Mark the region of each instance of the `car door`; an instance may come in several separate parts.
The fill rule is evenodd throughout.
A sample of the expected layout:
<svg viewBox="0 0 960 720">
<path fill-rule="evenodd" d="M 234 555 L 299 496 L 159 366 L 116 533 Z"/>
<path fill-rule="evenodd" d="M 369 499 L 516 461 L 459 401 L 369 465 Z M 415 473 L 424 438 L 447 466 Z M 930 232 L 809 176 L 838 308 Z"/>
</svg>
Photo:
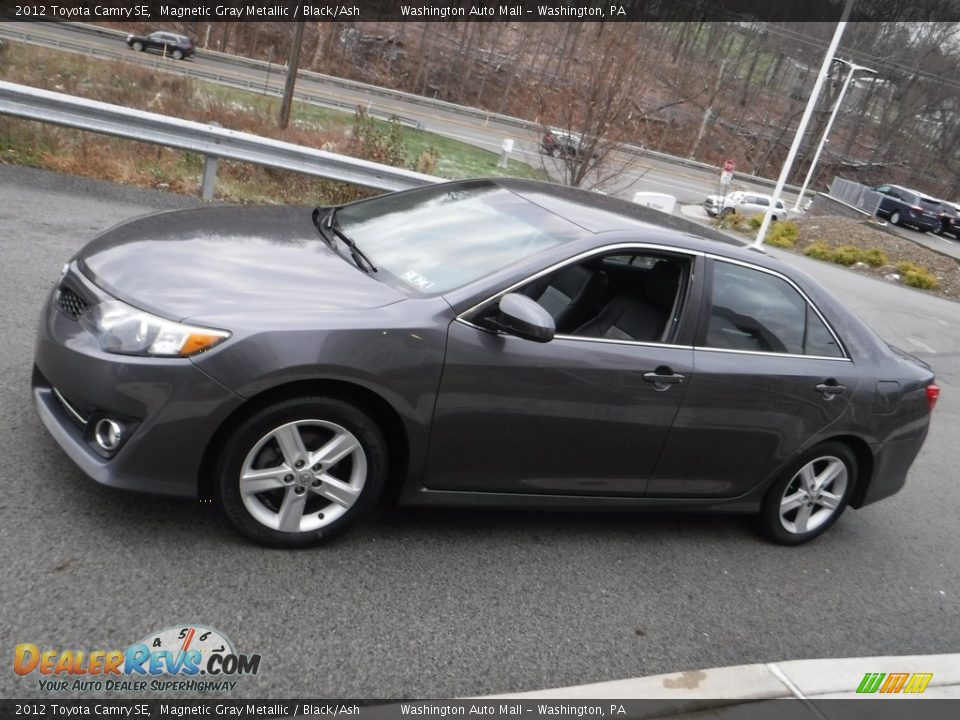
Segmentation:
<svg viewBox="0 0 960 720">
<path fill-rule="evenodd" d="M 734 497 L 747 493 L 807 446 L 808 441 L 845 414 L 858 381 L 855 367 L 845 354 L 839 338 L 796 285 L 778 273 L 744 263 L 714 258 L 708 262 L 707 284 L 694 353 L 695 373 L 648 487 L 648 495 L 666 497 Z"/>
<path fill-rule="evenodd" d="M 692 340 L 692 327 L 685 326 L 692 289 L 694 258 L 687 255 L 684 288 L 674 308 L 673 328 L 661 343 L 557 334 L 551 342 L 539 343 L 485 329 L 475 324 L 486 310 L 466 314 L 450 324 L 445 364 L 437 398 L 423 485 L 432 489 L 511 493 L 641 496 L 693 373 L 693 348 L 678 341 L 685 331 Z"/>
</svg>

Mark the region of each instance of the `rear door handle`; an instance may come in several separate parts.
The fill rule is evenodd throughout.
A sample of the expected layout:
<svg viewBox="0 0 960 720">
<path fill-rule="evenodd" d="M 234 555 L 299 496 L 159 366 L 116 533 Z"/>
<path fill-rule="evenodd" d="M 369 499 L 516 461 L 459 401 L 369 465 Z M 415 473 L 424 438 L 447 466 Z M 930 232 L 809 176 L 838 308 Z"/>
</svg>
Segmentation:
<svg viewBox="0 0 960 720">
<path fill-rule="evenodd" d="M 846 386 L 838 383 L 834 380 L 828 380 L 827 382 L 819 384 L 815 386 L 816 391 L 822 394 L 828 399 L 833 396 L 842 394 L 847 390 Z"/>
</svg>

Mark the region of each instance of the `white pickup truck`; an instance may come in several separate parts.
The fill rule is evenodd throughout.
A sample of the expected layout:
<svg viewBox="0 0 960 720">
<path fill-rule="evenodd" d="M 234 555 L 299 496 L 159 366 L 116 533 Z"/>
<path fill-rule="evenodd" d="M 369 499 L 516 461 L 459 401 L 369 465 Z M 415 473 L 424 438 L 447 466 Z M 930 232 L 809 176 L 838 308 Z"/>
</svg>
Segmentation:
<svg viewBox="0 0 960 720">
<path fill-rule="evenodd" d="M 771 204 L 772 199 L 770 195 L 745 191 L 736 191 L 725 195 L 711 195 L 706 197 L 703 206 L 708 215 L 715 217 L 722 216 L 735 212 L 748 216 L 765 213 Z M 777 200 L 771 219 L 775 221 L 787 218 L 787 211 L 781 200 Z"/>
</svg>

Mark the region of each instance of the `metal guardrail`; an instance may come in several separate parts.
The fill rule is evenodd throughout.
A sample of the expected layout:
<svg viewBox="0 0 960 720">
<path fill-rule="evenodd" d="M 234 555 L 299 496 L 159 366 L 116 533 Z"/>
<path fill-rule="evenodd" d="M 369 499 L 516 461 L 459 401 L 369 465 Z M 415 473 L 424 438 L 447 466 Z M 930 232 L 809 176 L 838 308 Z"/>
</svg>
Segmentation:
<svg viewBox="0 0 960 720">
<path fill-rule="evenodd" d="M 274 87 L 267 83 L 210 71 L 157 54 L 145 55 L 137 54 L 126 48 L 113 50 L 95 47 L 79 42 L 57 38 L 49 38 L 5 25 L 0 27 L 0 36 L 49 47 L 68 50 L 97 58 L 130 62 L 155 70 L 169 72 L 263 94 L 281 96 L 285 65 L 269 65 L 278 82 Z M 296 100 L 351 113 L 356 112 L 357 104 L 341 101 L 296 89 L 293 96 Z M 423 122 L 368 104 L 363 107 L 369 115 L 385 120 L 396 120 L 401 124 L 419 130 L 424 130 Z M 80 23 L 58 23 L 72 30 L 81 30 L 88 34 L 115 37 L 121 42 L 127 33 L 107 28 L 96 28 L 92 31 Z M 240 66 L 260 62 L 212 51 L 197 51 L 197 57 L 212 56 L 221 61 Z M 267 63 L 262 63 L 263 69 L 269 68 Z"/>
<path fill-rule="evenodd" d="M 299 70 L 298 76 L 345 89 L 411 103 L 481 120 L 485 123 L 494 122 L 514 127 L 538 134 L 542 128 L 540 124 L 524 119 L 448 102 L 414 94 L 304 70 Z M 719 167 L 690 159 L 674 156 L 634 145 L 623 145 L 618 149 L 634 156 L 656 160 L 669 164 L 718 175 Z M 205 49 L 197 49 L 197 57 L 210 57 L 225 63 L 264 70 L 271 68 L 285 68 L 285 65 L 272 65 L 264 61 Z M 57 24 L 79 33 L 125 38 L 126 32 L 75 22 L 63 22 Z M 772 188 L 777 184 L 775 180 L 738 172 L 734 172 L 734 179 Z M 330 100 L 320 100 L 315 97 L 306 100 L 320 104 L 329 104 Z M 797 192 L 799 187 L 786 184 L 785 189 Z M 408 119 L 400 118 L 402 123 Z"/>
<path fill-rule="evenodd" d="M 217 157 L 272 167 L 388 191 L 408 189 L 445 181 L 437 177 L 228 129 L 6 82 L 0 80 L 0 113 L 199 153 L 209 158 L 205 172 L 204 197 L 212 197 L 212 178 L 209 165 Z"/>
<path fill-rule="evenodd" d="M 829 196 L 870 215 L 875 215 L 882 198 L 880 193 L 862 184 L 836 177 L 832 182 L 828 192 Z"/>
</svg>

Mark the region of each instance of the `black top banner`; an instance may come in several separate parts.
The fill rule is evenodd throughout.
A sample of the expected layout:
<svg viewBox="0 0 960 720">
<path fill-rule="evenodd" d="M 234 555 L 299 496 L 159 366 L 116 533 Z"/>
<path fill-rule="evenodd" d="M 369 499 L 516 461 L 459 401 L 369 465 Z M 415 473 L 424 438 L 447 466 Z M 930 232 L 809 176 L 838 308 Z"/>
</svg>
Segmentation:
<svg viewBox="0 0 960 720">
<path fill-rule="evenodd" d="M 0 0 L 0 19 L 19 21 L 137 21 L 161 24 L 166 21 L 250 22 L 363 22 L 396 21 L 547 22 L 736 21 L 746 22 L 807 21 L 835 22 L 841 17 L 843 0 L 624 0 L 451 0 L 256 0 L 252 1 L 176 0 L 86 0 L 24 1 Z M 855 0 L 851 21 L 894 21 L 907 22 L 960 20 L 960 0 Z"/>
</svg>

